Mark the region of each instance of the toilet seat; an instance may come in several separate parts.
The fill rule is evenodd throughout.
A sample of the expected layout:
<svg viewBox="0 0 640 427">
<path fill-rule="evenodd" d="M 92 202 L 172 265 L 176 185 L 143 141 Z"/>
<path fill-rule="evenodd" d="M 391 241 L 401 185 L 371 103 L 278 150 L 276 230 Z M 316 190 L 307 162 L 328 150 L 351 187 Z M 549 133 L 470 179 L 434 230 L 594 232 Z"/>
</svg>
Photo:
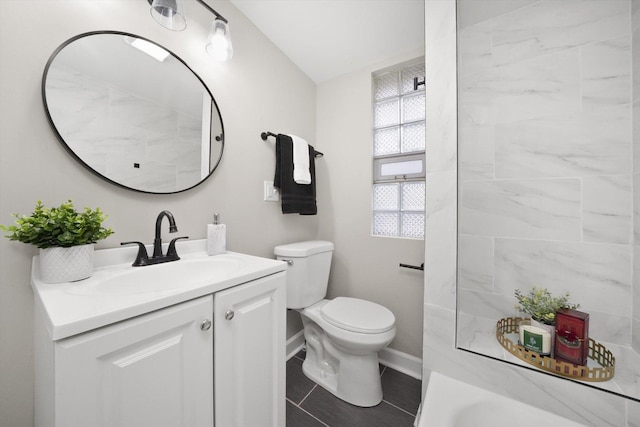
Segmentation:
<svg viewBox="0 0 640 427">
<path fill-rule="evenodd" d="M 321 311 L 322 318 L 331 324 L 339 328 L 349 331 L 370 334 L 382 333 L 391 330 L 395 324 L 395 318 L 392 312 L 385 307 L 375 303 L 361 299 L 344 297 L 337 297 L 322 306 Z"/>
</svg>

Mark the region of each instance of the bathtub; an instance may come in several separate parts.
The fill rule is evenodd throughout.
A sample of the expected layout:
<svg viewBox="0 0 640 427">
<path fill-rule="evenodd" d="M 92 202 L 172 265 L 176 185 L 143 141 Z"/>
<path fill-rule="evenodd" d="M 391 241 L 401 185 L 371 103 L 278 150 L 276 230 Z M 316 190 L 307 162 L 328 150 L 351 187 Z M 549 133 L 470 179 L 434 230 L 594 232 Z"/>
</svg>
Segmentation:
<svg viewBox="0 0 640 427">
<path fill-rule="evenodd" d="M 584 425 L 520 402 L 443 375 L 432 371 L 417 427 L 541 427 L 584 427 Z"/>
</svg>

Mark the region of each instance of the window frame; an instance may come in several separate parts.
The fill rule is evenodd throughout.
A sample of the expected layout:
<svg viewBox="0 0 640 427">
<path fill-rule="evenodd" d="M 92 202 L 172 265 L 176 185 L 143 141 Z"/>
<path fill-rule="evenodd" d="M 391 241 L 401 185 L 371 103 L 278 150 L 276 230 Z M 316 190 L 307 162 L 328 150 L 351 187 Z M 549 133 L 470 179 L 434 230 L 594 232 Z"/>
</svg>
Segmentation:
<svg viewBox="0 0 640 427">
<path fill-rule="evenodd" d="M 425 200 L 422 201 L 422 210 L 403 209 L 404 199 L 404 184 L 417 183 L 423 182 L 426 190 L 426 143 L 423 149 L 403 151 L 404 147 L 404 131 L 411 124 L 422 124 L 426 129 L 426 113 L 419 119 L 404 120 L 405 114 L 404 108 L 405 100 L 423 96 L 426 100 L 426 93 L 424 87 L 409 91 L 404 91 L 405 73 L 411 68 L 422 66 L 424 71 L 424 58 L 420 58 L 371 73 L 372 93 L 371 97 L 372 115 L 372 149 L 371 235 L 375 237 L 385 237 L 424 240 L 424 226 L 419 236 L 411 236 L 404 227 L 405 216 L 419 214 L 422 218 L 423 225 L 426 219 Z M 398 132 L 398 142 L 397 152 L 376 155 L 377 132 L 396 128 Z M 379 186 L 393 184 L 397 185 L 396 195 L 397 210 L 376 209 L 376 190 Z M 396 74 L 397 88 L 397 93 L 376 99 L 377 80 L 386 74 Z M 376 122 L 378 118 L 376 107 L 382 104 L 390 104 L 397 101 L 397 124 L 393 119 L 385 122 L 380 126 L 376 127 Z M 407 173 L 389 174 L 384 175 L 383 170 L 386 165 L 397 163 L 420 161 L 420 170 Z M 387 232 L 381 232 L 384 226 L 377 223 L 375 219 L 385 215 L 395 215 L 396 231 L 390 232 L 393 227 L 387 228 Z"/>
</svg>

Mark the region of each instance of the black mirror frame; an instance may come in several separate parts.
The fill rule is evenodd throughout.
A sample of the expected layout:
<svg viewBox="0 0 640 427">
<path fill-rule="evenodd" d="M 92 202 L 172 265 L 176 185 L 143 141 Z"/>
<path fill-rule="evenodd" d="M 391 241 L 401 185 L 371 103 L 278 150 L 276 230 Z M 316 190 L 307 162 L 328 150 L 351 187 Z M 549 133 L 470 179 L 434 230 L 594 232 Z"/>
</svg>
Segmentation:
<svg viewBox="0 0 640 427">
<path fill-rule="evenodd" d="M 196 187 L 209 179 L 220 163 L 224 152 L 225 138 L 224 124 L 222 119 L 222 115 L 216 101 L 208 87 L 200 77 L 183 59 L 170 50 L 149 39 L 134 34 L 118 31 L 105 30 L 101 31 L 93 31 L 79 34 L 63 42 L 52 54 L 48 60 L 44 68 L 41 86 L 41 92 L 44 108 L 48 121 L 58 140 L 68 153 L 87 169 L 95 175 L 116 186 L 138 192 L 150 194 L 175 194 L 187 191 Z M 108 34 L 134 37 L 156 45 L 160 47 L 168 52 L 188 69 L 198 80 L 209 94 L 213 105 L 217 111 L 220 122 L 221 135 L 210 135 L 210 145 L 214 137 L 221 145 L 220 154 L 215 164 L 211 167 L 208 175 L 197 183 L 189 187 L 177 191 L 165 192 L 160 192 L 148 191 L 130 187 L 117 182 L 95 170 L 77 155 L 64 139 L 57 128 L 51 116 L 46 97 L 46 80 L 50 66 L 60 51 L 73 42 L 84 37 L 103 34 Z"/>
</svg>

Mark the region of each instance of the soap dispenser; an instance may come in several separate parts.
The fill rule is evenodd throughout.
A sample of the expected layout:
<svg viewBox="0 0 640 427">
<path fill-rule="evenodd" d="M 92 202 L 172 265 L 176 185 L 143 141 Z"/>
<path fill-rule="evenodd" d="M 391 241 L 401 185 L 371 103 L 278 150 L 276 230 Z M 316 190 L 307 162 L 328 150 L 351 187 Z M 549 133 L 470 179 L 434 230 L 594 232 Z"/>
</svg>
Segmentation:
<svg viewBox="0 0 640 427">
<path fill-rule="evenodd" d="M 226 253 L 226 224 L 219 224 L 219 214 L 215 212 L 213 224 L 208 224 L 207 229 L 207 250 L 209 256 L 213 255 L 222 254 Z"/>
</svg>

